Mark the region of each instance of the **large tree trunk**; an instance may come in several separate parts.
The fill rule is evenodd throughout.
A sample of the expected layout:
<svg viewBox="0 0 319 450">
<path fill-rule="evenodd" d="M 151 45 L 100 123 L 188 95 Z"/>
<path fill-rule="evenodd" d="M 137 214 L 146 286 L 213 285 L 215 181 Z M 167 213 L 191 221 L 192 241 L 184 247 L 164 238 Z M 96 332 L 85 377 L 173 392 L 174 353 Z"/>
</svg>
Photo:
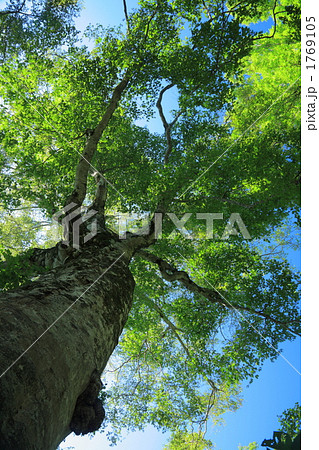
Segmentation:
<svg viewBox="0 0 319 450">
<path fill-rule="evenodd" d="M 1 372 L 0 385 L 0 448 L 8 450 L 52 450 L 71 432 L 70 423 L 79 397 L 87 387 L 93 374 L 99 377 L 117 343 L 130 310 L 134 285 L 134 280 L 128 268 L 129 258 L 114 242 L 102 248 L 92 243 L 63 265 L 50 271 L 25 287 L 0 294 L 0 318 L 1 322 L 0 337 L 0 368 Z"/>
</svg>

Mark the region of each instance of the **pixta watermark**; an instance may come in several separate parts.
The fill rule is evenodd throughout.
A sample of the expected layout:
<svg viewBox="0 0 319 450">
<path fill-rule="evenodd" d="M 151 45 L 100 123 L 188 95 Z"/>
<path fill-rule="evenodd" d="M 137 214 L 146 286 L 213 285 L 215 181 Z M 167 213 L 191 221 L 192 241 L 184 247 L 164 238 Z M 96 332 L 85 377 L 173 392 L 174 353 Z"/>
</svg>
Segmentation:
<svg viewBox="0 0 319 450">
<path fill-rule="evenodd" d="M 224 240 L 228 239 L 231 235 L 236 236 L 241 234 L 244 239 L 252 239 L 239 213 L 232 213 L 226 222 L 224 230 L 221 236 L 217 236 L 214 232 L 214 220 L 225 220 L 224 213 L 186 213 L 179 219 L 175 213 L 169 212 L 165 214 L 159 213 L 154 213 L 154 229 L 155 239 L 163 239 L 163 226 L 164 216 L 168 217 L 175 228 L 165 239 L 174 239 L 179 232 L 184 237 L 188 239 L 219 239 Z M 125 214 L 119 214 L 119 226 L 118 230 L 120 239 L 126 239 L 128 231 L 129 232 L 139 235 L 148 235 L 150 232 L 150 220 L 149 216 L 140 218 L 135 215 Z M 187 229 L 186 223 L 191 218 L 204 221 L 205 232 L 199 235 L 192 231 Z M 141 226 L 136 226 L 137 221 L 141 222 Z"/>
<path fill-rule="evenodd" d="M 81 237 L 84 244 L 97 235 L 98 231 L 97 220 L 93 217 L 98 213 L 93 209 L 86 211 L 85 208 L 77 206 L 77 204 L 72 202 L 66 206 L 60 211 L 53 215 L 53 220 L 63 226 L 63 236 L 62 243 L 69 246 L 80 249 Z M 88 222 L 84 228 L 82 225 Z"/>
<path fill-rule="evenodd" d="M 239 213 L 231 213 L 229 217 L 225 217 L 224 213 L 185 213 L 182 217 L 178 217 L 175 213 L 168 212 L 166 213 L 155 213 L 153 217 L 153 223 L 155 239 L 174 239 L 179 234 L 185 238 L 190 240 L 199 239 L 210 239 L 227 240 L 231 236 L 237 236 L 241 235 L 243 239 L 251 239 L 250 234 Z M 71 203 L 53 216 L 54 220 L 62 225 L 63 229 L 63 243 L 74 248 L 79 248 L 81 243 L 84 244 L 98 234 L 98 226 L 96 217 L 97 211 L 91 209 L 87 211 L 73 203 Z M 114 211 L 106 217 L 111 221 L 106 225 L 111 227 L 118 235 L 121 240 L 127 239 L 133 234 L 141 236 L 150 234 L 151 230 L 151 218 L 150 214 L 139 215 L 135 213 L 123 213 Z M 191 219 L 194 226 L 194 220 L 201 224 L 201 233 L 199 234 L 192 229 L 187 229 L 187 222 Z M 221 235 L 217 235 L 214 231 L 214 225 L 215 221 L 224 221 L 225 226 Z M 167 224 L 167 217 L 174 227 L 170 234 L 163 234 L 163 223 L 165 218 Z"/>
</svg>

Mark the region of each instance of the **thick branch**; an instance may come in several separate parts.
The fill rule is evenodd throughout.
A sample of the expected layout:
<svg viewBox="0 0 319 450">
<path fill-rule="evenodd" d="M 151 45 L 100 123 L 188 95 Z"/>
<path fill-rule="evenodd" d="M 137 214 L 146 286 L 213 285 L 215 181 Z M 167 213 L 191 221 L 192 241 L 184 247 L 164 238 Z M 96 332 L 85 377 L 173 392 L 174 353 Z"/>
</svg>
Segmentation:
<svg viewBox="0 0 319 450">
<path fill-rule="evenodd" d="M 273 317 L 269 314 L 249 307 L 229 302 L 226 298 L 217 291 L 212 289 L 201 287 L 191 280 L 187 272 L 178 270 L 172 265 L 147 251 L 141 250 L 137 253 L 145 259 L 153 263 L 158 265 L 160 271 L 164 279 L 170 282 L 177 281 L 184 285 L 190 291 L 204 296 L 212 303 L 216 304 L 216 303 L 220 304 L 229 309 L 248 312 L 253 315 L 257 315 L 273 322 L 285 328 L 295 335 L 300 335 L 296 332 L 289 328 L 289 324 L 295 323 L 297 321 L 283 322 Z"/>
<path fill-rule="evenodd" d="M 162 275 L 164 279 L 170 282 L 177 281 L 184 285 L 187 289 L 195 293 L 203 295 L 213 303 L 218 303 L 224 305 L 224 300 L 220 294 L 216 291 L 202 287 L 198 286 L 195 282 L 191 280 L 187 272 L 178 270 L 172 265 L 160 258 L 154 255 L 147 251 L 141 250 L 137 252 L 140 256 L 152 263 L 157 264 Z"/>
<path fill-rule="evenodd" d="M 106 182 L 104 178 L 99 172 L 94 172 L 93 175 L 95 179 L 97 187 L 96 186 L 96 191 L 94 200 L 91 206 L 90 205 L 90 209 L 93 209 L 103 216 L 104 216 L 104 212 L 106 200 L 107 195 Z"/>
<path fill-rule="evenodd" d="M 111 118 L 118 105 L 119 100 L 129 81 L 129 77 L 127 73 L 115 88 L 105 113 L 97 126 L 88 137 L 83 153 L 76 169 L 74 189 L 72 193 L 67 199 L 66 204 L 75 203 L 77 207 L 81 206 L 86 196 L 88 171 L 91 166 L 91 162 L 102 134 L 108 125 Z"/>
<path fill-rule="evenodd" d="M 139 232 L 135 233 L 126 232 L 126 240 L 122 243 L 125 244 L 127 254 L 133 255 L 143 248 L 146 248 L 153 244 L 157 239 L 160 226 L 159 223 L 161 224 L 163 214 L 165 214 L 166 210 L 166 206 L 164 206 L 165 200 L 165 196 L 162 196 L 158 203 L 154 213 L 151 218 L 147 226 L 143 227 Z"/>
<path fill-rule="evenodd" d="M 169 157 L 172 151 L 172 147 L 171 130 L 172 128 L 175 124 L 182 113 L 181 109 L 177 114 L 174 119 L 171 123 L 168 123 L 166 119 L 163 111 L 162 102 L 163 96 L 165 92 L 175 86 L 175 85 L 176 84 L 172 83 L 163 88 L 160 92 L 158 99 L 156 103 L 156 107 L 158 108 L 159 113 L 165 132 L 165 134 L 167 142 L 167 149 L 164 156 L 164 164 L 167 164 L 168 162 Z"/>
</svg>

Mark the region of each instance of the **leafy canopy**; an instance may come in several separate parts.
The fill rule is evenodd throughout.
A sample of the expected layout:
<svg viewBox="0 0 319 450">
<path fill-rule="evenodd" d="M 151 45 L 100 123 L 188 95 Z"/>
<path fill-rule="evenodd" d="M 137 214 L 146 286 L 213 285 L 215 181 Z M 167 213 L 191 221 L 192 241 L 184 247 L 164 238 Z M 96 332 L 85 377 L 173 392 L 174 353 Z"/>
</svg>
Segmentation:
<svg viewBox="0 0 319 450">
<path fill-rule="evenodd" d="M 78 0 L 7 0 L 3 8 L 0 12 L 0 61 L 3 62 L 17 54 L 27 58 L 30 53 L 35 53 L 40 54 L 44 53 L 50 48 L 51 50 L 73 41 L 76 37 L 77 33 L 73 24 L 73 18 L 77 16 L 79 12 Z"/>
<path fill-rule="evenodd" d="M 1 201 L 4 208 L 16 208 L 24 201 L 37 206 L 50 217 L 63 206 L 73 187 L 75 171 L 86 140 L 86 130 L 95 129 L 110 102 L 115 88 L 126 77 L 128 83 L 107 127 L 101 137 L 91 163 L 108 181 L 107 224 L 111 227 L 117 212 L 151 215 L 160 203 L 163 210 L 162 236 L 148 250 L 154 258 L 139 254 L 134 256 L 131 266 L 137 285 L 131 314 L 108 371 L 117 375 L 105 390 L 107 417 L 113 428 L 109 438 L 115 440 L 123 427 L 134 429 L 149 423 L 174 432 L 169 448 L 177 449 L 196 438 L 204 448 L 211 445 L 204 437 L 205 424 L 210 417 L 217 424 L 225 410 L 236 410 L 241 403 L 240 384 L 256 378 L 264 360 L 278 357 L 281 342 L 295 338 L 300 332 L 299 277 L 283 258 L 265 258 L 259 247 L 245 240 L 235 227 L 228 239 L 222 238 L 231 213 L 239 214 L 254 241 L 267 240 L 293 215 L 299 218 L 299 44 L 295 37 L 297 4 L 290 8 L 287 2 L 224 2 L 189 0 L 141 0 L 138 7 L 126 15 L 125 24 L 117 28 L 89 27 L 86 38 L 93 40 L 93 48 L 75 44 L 66 32 L 73 31 L 62 21 L 77 9 L 74 2 L 39 3 L 29 20 L 22 23 L 19 13 L 0 15 L 2 25 L 11 17 L 17 30 L 9 50 L 2 48 L 4 63 L 0 70 L 1 120 L 0 125 Z M 275 28 L 264 36 L 254 33 L 248 24 L 271 16 L 275 21 Z M 222 213 L 222 218 L 214 221 L 214 239 L 207 239 L 204 222 L 195 214 Z M 195 239 L 176 231 L 168 212 L 174 213 Z M 86 204 L 92 199 L 95 189 L 93 177 L 88 178 Z M 149 122 L 157 117 L 163 127 L 163 133 L 152 132 Z M 33 27 L 38 19 L 42 24 L 48 35 Z M 163 268 L 163 261 L 171 266 L 167 273 Z M 199 429 L 189 434 L 190 425 Z"/>
</svg>

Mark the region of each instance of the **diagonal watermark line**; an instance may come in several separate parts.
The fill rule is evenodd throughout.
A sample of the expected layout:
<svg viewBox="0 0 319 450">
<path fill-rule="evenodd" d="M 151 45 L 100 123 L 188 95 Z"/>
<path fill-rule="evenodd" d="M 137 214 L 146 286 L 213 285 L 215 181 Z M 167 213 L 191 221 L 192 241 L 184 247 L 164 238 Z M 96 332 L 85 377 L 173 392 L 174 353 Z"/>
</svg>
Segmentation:
<svg viewBox="0 0 319 450">
<path fill-rule="evenodd" d="M 256 123 L 281 99 L 289 89 L 295 85 L 301 77 L 301 76 L 293 82 L 272 104 L 246 129 L 221 155 L 220 154 L 217 158 L 209 167 L 205 169 L 203 173 L 196 178 L 193 182 L 178 198 L 179 199 L 184 196 L 186 192 L 187 192 L 197 183 L 199 179 L 205 175 L 216 162 L 226 154 L 243 136 L 249 132 L 251 128 L 253 128 Z"/>
<path fill-rule="evenodd" d="M 124 251 L 106 270 L 104 270 L 102 274 L 87 288 L 85 290 L 68 308 L 66 308 L 64 312 L 57 317 L 54 321 L 36 340 L 17 358 L 0 376 L 0 378 L 6 374 L 27 352 L 49 331 L 69 310 L 73 307 L 78 300 L 82 298 L 84 294 L 90 290 L 99 279 L 103 277 L 107 271 L 111 269 L 112 266 L 116 264 L 125 253 Z"/>
<path fill-rule="evenodd" d="M 209 280 L 208 280 L 202 275 L 201 275 L 206 282 L 211 286 L 213 290 L 215 290 L 232 309 L 241 316 L 241 317 L 258 335 L 265 341 L 268 346 L 275 350 L 278 355 L 301 376 L 301 374 L 296 368 L 288 359 L 283 356 L 281 352 L 274 347 L 269 341 L 247 318 L 235 307 L 211 284 Z M 178 252 L 181 257 L 187 262 L 187 259 L 179 252 Z"/>
<path fill-rule="evenodd" d="M 119 192 L 113 184 L 104 177 L 104 175 L 99 172 L 82 154 L 82 153 L 77 150 L 69 139 L 64 136 L 51 122 L 47 120 L 45 116 L 35 107 L 34 106 L 17 88 L 10 83 L 9 83 L 10 87 L 22 98 L 28 103 L 31 107 L 55 132 L 66 142 L 70 145 L 72 146 L 73 150 L 75 150 L 81 157 L 83 159 L 87 162 L 89 166 L 103 178 L 122 198 L 124 200 L 126 200 L 124 196 Z M 0 76 L 7 84 L 8 82 L 5 78 L 4 78 L 2 74 L 0 72 Z M 32 128 L 25 124 L 26 128 L 32 129 Z"/>
</svg>

